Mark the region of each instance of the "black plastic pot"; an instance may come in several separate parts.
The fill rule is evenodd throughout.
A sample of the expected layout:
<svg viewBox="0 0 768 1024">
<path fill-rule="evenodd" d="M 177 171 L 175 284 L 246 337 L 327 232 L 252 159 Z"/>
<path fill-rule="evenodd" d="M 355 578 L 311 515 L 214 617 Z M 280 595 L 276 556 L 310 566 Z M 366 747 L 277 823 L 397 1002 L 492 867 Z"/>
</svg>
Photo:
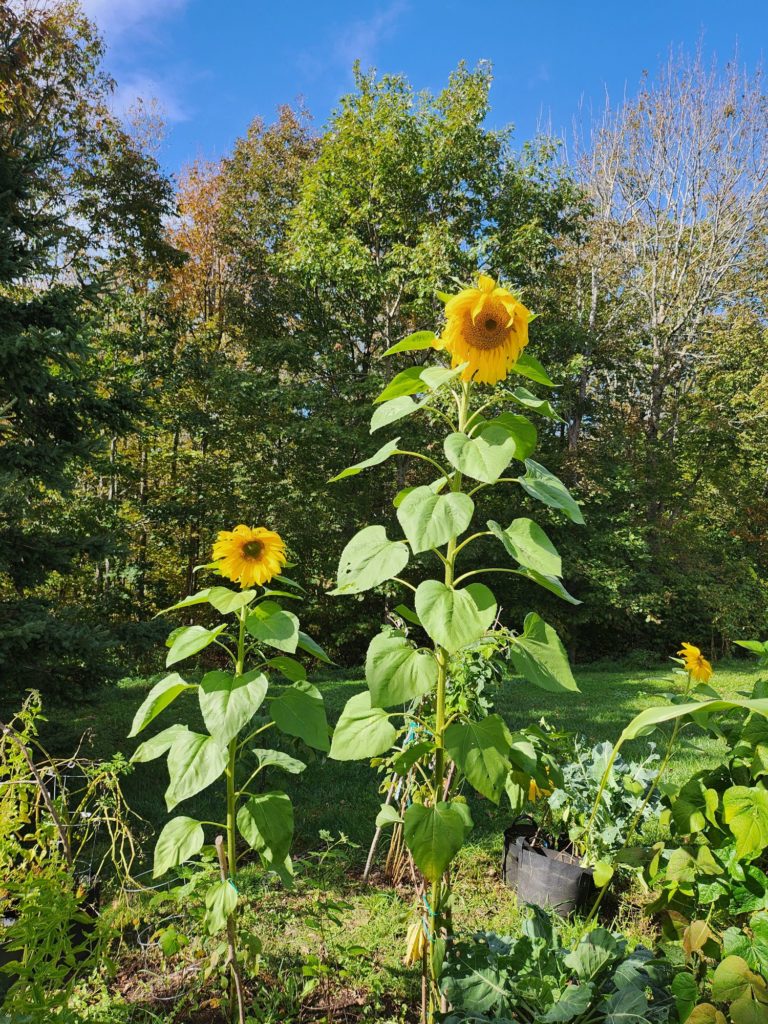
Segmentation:
<svg viewBox="0 0 768 1024">
<path fill-rule="evenodd" d="M 521 836 L 516 840 L 517 864 L 517 892 L 519 901 L 550 909 L 563 916 L 586 909 L 593 902 L 597 892 L 593 879 L 592 869 L 583 867 L 578 858 L 567 852 L 532 845 L 525 837 Z"/>
<path fill-rule="evenodd" d="M 525 815 L 521 815 L 504 831 L 504 848 L 502 864 L 502 878 L 506 885 L 512 888 L 517 888 L 518 868 L 518 852 L 517 841 L 520 837 L 532 842 L 538 831 L 538 826 L 532 817 Z"/>
</svg>

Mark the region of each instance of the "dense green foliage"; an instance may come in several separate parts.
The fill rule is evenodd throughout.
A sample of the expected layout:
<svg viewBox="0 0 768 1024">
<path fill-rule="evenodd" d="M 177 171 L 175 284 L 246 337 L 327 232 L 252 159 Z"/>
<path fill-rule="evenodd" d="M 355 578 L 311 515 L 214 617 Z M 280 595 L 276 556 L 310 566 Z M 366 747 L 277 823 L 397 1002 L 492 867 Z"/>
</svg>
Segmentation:
<svg viewBox="0 0 768 1024">
<path fill-rule="evenodd" d="M 358 476 L 329 489 L 342 446 L 362 459 L 375 449 L 366 408 L 383 382 L 382 351 L 409 332 L 434 325 L 441 307 L 434 293 L 468 281 L 479 267 L 509 281 L 540 316 L 531 327 L 531 348 L 558 381 L 558 413 L 540 432 L 541 461 L 559 475 L 588 511 L 586 529 L 569 532 L 549 513 L 543 523 L 569 568 L 568 590 L 584 602 L 576 609 L 542 593 L 536 609 L 557 627 L 572 656 L 581 660 L 634 648 L 666 651 L 684 635 L 721 652 L 731 639 L 762 628 L 768 611 L 764 347 L 765 130 L 758 84 L 734 90 L 731 71 L 715 79 L 694 61 L 669 68 L 600 126 L 569 164 L 555 140 L 513 143 L 511 131 L 488 128 L 491 69 L 459 67 L 440 94 L 416 93 L 401 76 L 362 74 L 321 131 L 302 112 L 283 108 L 272 126 L 256 120 L 221 163 L 188 168 L 174 191 L 154 160 L 154 125 L 122 126 L 107 111 L 109 84 L 100 69 L 101 43 L 73 4 L 3 20 L 0 121 L 0 379 L 0 621 L 0 665 L 7 669 L 6 637 L 15 645 L 14 674 L 19 687 L 47 667 L 45 687 L 91 686 L 112 667 L 155 666 L 153 612 L 194 591 L 193 569 L 208 558 L 215 532 L 242 520 L 278 528 L 302 562 L 295 572 L 309 589 L 305 625 L 329 638 L 332 657 L 359 664 L 367 638 L 395 595 L 389 584 L 344 603 L 325 599 L 344 540 L 364 523 L 393 521 L 382 481 Z M 655 166 L 661 152 L 687 153 L 677 177 L 699 184 L 662 203 L 669 168 Z M 498 601 L 516 622 L 526 610 L 526 584 L 511 577 L 497 586 Z M 729 145 L 711 145 L 697 163 L 696 119 Z M 418 425 L 408 425 L 403 436 L 421 442 Z M 703 196 L 696 208 L 681 207 L 686 195 Z M 96 604 L 107 627 L 92 628 Z M 428 482 L 414 471 L 407 483 Z"/>
</svg>

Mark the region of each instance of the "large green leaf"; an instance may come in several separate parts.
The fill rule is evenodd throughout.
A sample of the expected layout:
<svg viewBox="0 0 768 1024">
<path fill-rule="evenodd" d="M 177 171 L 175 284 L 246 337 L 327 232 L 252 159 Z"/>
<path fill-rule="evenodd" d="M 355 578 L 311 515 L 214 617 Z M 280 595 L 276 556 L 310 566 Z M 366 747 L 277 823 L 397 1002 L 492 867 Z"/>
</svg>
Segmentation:
<svg viewBox="0 0 768 1024">
<path fill-rule="evenodd" d="M 271 702 L 270 710 L 272 719 L 284 734 L 300 738 L 309 746 L 324 752 L 329 750 L 329 730 L 323 700 L 319 690 L 309 682 L 300 681 L 285 690 Z"/>
<path fill-rule="evenodd" d="M 501 477 L 514 457 L 517 446 L 514 436 L 504 427 L 498 424 L 485 424 L 473 438 L 462 432 L 451 433 L 444 440 L 444 449 L 446 457 L 452 466 L 465 475 L 484 483 L 493 484 Z"/>
<path fill-rule="evenodd" d="M 746 995 L 750 995 L 756 988 L 761 994 L 765 989 L 765 982 L 749 968 L 748 964 L 740 957 L 731 955 L 726 957 L 717 965 L 712 980 L 712 995 L 715 1002 L 730 1003 Z"/>
<path fill-rule="evenodd" d="M 383 356 L 388 356 L 396 353 L 423 350 L 432 347 L 436 337 L 433 331 L 422 330 L 409 335 L 400 341 L 388 348 L 383 354 Z"/>
<path fill-rule="evenodd" d="M 715 699 L 682 704 L 653 707 L 639 713 L 624 729 L 620 738 L 621 743 L 652 732 L 659 724 L 690 715 L 705 716 L 718 711 L 728 711 L 739 707 L 768 716 L 768 698 L 747 699 L 743 698 Z"/>
<path fill-rule="evenodd" d="M 412 414 L 422 407 L 430 397 L 417 401 L 408 396 L 402 396 L 392 399 L 376 407 L 371 417 L 370 430 L 371 434 L 382 428 L 400 420 Z"/>
<path fill-rule="evenodd" d="M 131 763 L 143 763 L 153 760 L 167 752 L 182 733 L 188 732 L 188 726 L 180 723 L 175 723 L 139 745 L 131 758 Z"/>
<path fill-rule="evenodd" d="M 208 602 L 210 592 L 212 588 L 206 588 L 196 593 L 185 597 L 171 606 L 164 609 L 157 613 L 158 616 L 168 613 L 172 611 L 202 604 Z"/>
<path fill-rule="evenodd" d="M 622 949 L 615 938 L 605 928 L 597 928 L 582 937 L 576 947 L 564 958 L 564 962 L 577 976 L 582 981 L 592 981 L 598 976 L 605 966 L 617 959 Z"/>
<path fill-rule="evenodd" d="M 565 422 L 558 414 L 548 400 L 538 398 L 527 389 L 523 387 L 515 388 L 511 393 L 511 397 L 521 405 L 548 418 L 561 422 Z"/>
<path fill-rule="evenodd" d="M 554 387 L 556 386 L 540 362 L 526 353 L 523 353 L 511 367 L 512 371 L 533 381 L 549 387 Z"/>
<path fill-rule="evenodd" d="M 433 806 L 427 807 L 422 804 L 412 803 L 404 813 L 404 838 L 418 868 L 427 879 L 433 882 L 439 880 L 463 844 L 472 824 L 467 805 L 454 802 L 440 802 Z"/>
<path fill-rule="evenodd" d="M 342 552 L 339 564 L 336 589 L 330 592 L 335 595 L 360 593 L 369 590 L 394 577 L 399 576 L 409 560 L 409 551 L 405 542 L 389 540 L 384 527 L 377 525 L 367 527 L 358 532 L 348 543 Z"/>
<path fill-rule="evenodd" d="M 134 737 L 140 732 L 163 710 L 175 700 L 177 696 L 186 691 L 195 688 L 193 684 L 189 684 L 175 672 L 164 678 L 154 685 L 137 711 L 134 717 L 129 737 Z"/>
<path fill-rule="evenodd" d="M 436 580 L 426 580 L 418 586 L 415 596 L 416 612 L 425 629 L 433 641 L 452 654 L 469 644 L 481 638 L 494 621 L 496 613 L 496 603 L 490 590 L 482 584 L 473 584 L 463 589 L 455 590 Z"/>
<path fill-rule="evenodd" d="M 505 530 L 496 521 L 488 521 L 487 528 L 503 545 L 508 554 L 523 567 L 544 575 L 558 577 L 562 576 L 562 564 L 561 557 L 543 529 L 530 518 L 516 518 Z"/>
<path fill-rule="evenodd" d="M 399 437 L 389 441 L 384 445 L 375 453 L 367 459 L 343 470 L 338 474 L 330 479 L 329 482 L 336 482 L 342 479 L 359 474 L 362 470 L 381 464 L 398 451 L 398 446 L 400 438 Z"/>
<path fill-rule="evenodd" d="M 259 641 L 289 654 L 293 654 L 297 649 L 299 638 L 299 620 L 294 614 L 283 609 L 274 601 L 266 600 L 253 608 L 246 621 L 246 627 L 249 633 Z"/>
<path fill-rule="evenodd" d="M 470 496 L 462 492 L 435 493 L 430 486 L 418 486 L 409 492 L 397 509 L 397 516 L 414 554 L 445 545 L 453 537 L 462 534 L 470 524 L 474 510 L 474 504 Z"/>
<path fill-rule="evenodd" d="M 700 779 L 692 778 L 682 787 L 672 801 L 671 814 L 677 830 L 681 835 L 689 835 L 705 830 L 708 822 L 716 827 L 715 813 L 719 802 L 718 791 L 706 787 Z"/>
<path fill-rule="evenodd" d="M 342 761 L 364 759 L 376 756 L 388 750 L 394 742 L 397 732 L 386 711 L 381 708 L 371 706 L 371 695 L 367 690 L 350 698 L 345 707 L 335 728 L 330 750 L 331 758 Z"/>
<path fill-rule="evenodd" d="M 734 786 L 724 792 L 723 797 L 724 820 L 736 840 L 736 854 L 741 859 L 753 859 L 761 854 L 768 846 L 768 792 L 759 785 L 753 786 Z"/>
<path fill-rule="evenodd" d="M 157 878 L 172 868 L 190 859 L 204 846 L 204 831 L 201 823 L 194 819 L 184 816 L 178 816 L 166 823 L 159 835 L 155 846 L 153 876 Z"/>
<path fill-rule="evenodd" d="M 253 750 L 259 761 L 260 768 L 276 767 L 291 774 L 299 774 L 305 770 L 307 766 L 305 763 L 281 751 L 269 749 L 258 748 Z"/>
<path fill-rule="evenodd" d="M 516 574 L 535 583 L 566 601 L 574 605 L 578 605 L 582 603 L 580 600 L 572 596 L 567 590 L 560 579 L 556 577 L 542 574 L 531 569 L 524 568 L 517 570 L 511 570 Z"/>
<path fill-rule="evenodd" d="M 250 847 L 258 853 L 266 868 L 278 872 L 285 880 L 285 863 L 290 851 L 294 828 L 293 806 L 288 795 L 281 791 L 272 791 L 252 796 L 240 808 L 237 815 L 237 828 Z"/>
<path fill-rule="evenodd" d="M 250 590 L 235 591 L 229 588 L 219 586 L 210 588 L 208 600 L 213 607 L 222 614 L 228 614 L 239 610 L 249 604 L 256 596 L 256 591 Z"/>
<path fill-rule="evenodd" d="M 306 670 L 302 664 L 296 660 L 286 655 L 279 655 L 268 660 L 267 666 L 275 669 L 287 678 L 293 682 L 302 681 L 306 679 Z"/>
<path fill-rule="evenodd" d="M 206 728 L 222 747 L 227 745 L 251 719 L 261 705 L 266 695 L 268 687 L 267 677 L 257 669 L 238 677 L 223 671 L 213 671 L 206 674 L 201 681 L 199 691 L 199 702 Z"/>
<path fill-rule="evenodd" d="M 226 749 L 218 744 L 216 740 L 210 736 L 190 731 L 179 734 L 169 751 L 167 764 L 170 778 L 170 783 L 165 794 L 167 810 L 172 810 L 177 804 L 201 791 L 217 779 L 225 770 L 227 758 Z"/>
<path fill-rule="evenodd" d="M 217 636 L 226 629 L 226 624 L 222 624 L 211 630 L 199 625 L 185 627 L 175 632 L 174 639 L 166 658 L 166 668 L 199 652 L 211 644 Z"/>
<path fill-rule="evenodd" d="M 523 461 L 535 450 L 537 442 L 537 431 L 535 425 L 525 416 L 506 412 L 500 414 L 491 420 L 487 421 L 477 430 L 473 429 L 473 434 L 480 432 L 489 426 L 499 426 L 506 430 L 512 437 L 515 443 L 514 458 L 519 461 Z"/>
<path fill-rule="evenodd" d="M 368 649 L 365 667 L 366 680 L 370 691 L 371 706 L 385 708 L 406 703 L 423 694 L 430 692 L 436 684 L 438 673 L 437 663 L 431 652 L 415 648 L 402 634 L 382 633 L 373 639 Z"/>
<path fill-rule="evenodd" d="M 476 790 L 498 804 L 511 766 L 508 757 L 511 737 L 505 723 L 498 715 L 492 714 L 478 721 L 456 722 L 450 725 L 445 732 L 445 745 L 447 752 Z"/>
<path fill-rule="evenodd" d="M 299 649 L 321 661 L 327 664 L 332 664 L 331 660 L 324 650 L 309 636 L 299 629 L 298 644 Z"/>
<path fill-rule="evenodd" d="M 534 613 L 530 613 L 525 619 L 523 633 L 516 638 L 509 652 L 516 670 L 528 680 L 543 689 L 554 692 L 565 691 L 579 692 L 572 674 L 565 650 L 555 630 Z"/>
<path fill-rule="evenodd" d="M 424 386 L 421 376 L 422 366 L 411 366 L 396 375 L 375 400 L 376 405 L 399 397 L 408 396 L 424 391 Z"/>
<path fill-rule="evenodd" d="M 206 908 L 205 921 L 209 933 L 213 934 L 222 931 L 226 928 L 228 919 L 235 909 L 238 901 L 238 894 L 233 882 L 229 879 L 213 881 L 205 896 L 205 904 Z"/>
<path fill-rule="evenodd" d="M 528 494 L 547 505 L 562 511 L 575 523 L 583 525 L 584 520 L 580 507 L 567 489 L 558 478 L 543 466 L 531 459 L 525 459 L 527 473 L 518 480 Z"/>
</svg>

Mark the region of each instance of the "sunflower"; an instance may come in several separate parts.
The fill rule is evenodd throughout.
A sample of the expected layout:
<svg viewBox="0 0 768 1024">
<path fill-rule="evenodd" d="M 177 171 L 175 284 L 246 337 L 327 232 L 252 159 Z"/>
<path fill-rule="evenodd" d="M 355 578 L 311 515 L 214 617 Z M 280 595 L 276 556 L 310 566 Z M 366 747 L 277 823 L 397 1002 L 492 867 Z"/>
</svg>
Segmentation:
<svg viewBox="0 0 768 1024">
<path fill-rule="evenodd" d="M 686 670 L 699 682 L 708 682 L 714 672 L 711 664 L 702 654 L 699 648 L 689 643 L 683 643 L 681 648 L 677 653 L 684 658 Z"/>
<path fill-rule="evenodd" d="M 240 524 L 231 531 L 220 531 L 213 548 L 213 559 L 216 563 L 220 574 L 239 584 L 242 589 L 256 584 L 263 585 L 280 573 L 287 561 L 284 542 L 278 534 L 263 527 L 253 528 Z"/>
<path fill-rule="evenodd" d="M 493 384 L 505 379 L 509 370 L 520 356 L 528 341 L 528 324 L 532 316 L 527 308 L 506 289 L 498 286 L 490 276 L 479 275 L 476 288 L 464 289 L 447 301 L 445 311 L 447 320 L 445 329 L 436 346 L 445 349 L 451 354 L 453 367 L 468 363 L 462 375 L 463 379 Z"/>
</svg>

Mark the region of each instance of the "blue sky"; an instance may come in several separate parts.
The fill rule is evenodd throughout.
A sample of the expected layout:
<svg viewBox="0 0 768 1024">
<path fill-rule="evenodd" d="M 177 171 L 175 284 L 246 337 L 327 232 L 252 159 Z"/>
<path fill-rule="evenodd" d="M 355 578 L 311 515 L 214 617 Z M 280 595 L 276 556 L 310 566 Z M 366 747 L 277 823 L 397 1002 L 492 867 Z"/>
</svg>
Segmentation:
<svg viewBox="0 0 768 1024">
<path fill-rule="evenodd" d="M 108 43 L 107 67 L 117 80 L 116 108 L 123 109 L 138 95 L 157 98 L 167 117 L 168 133 L 160 155 L 167 170 L 174 171 L 195 158 L 217 158 L 225 155 L 256 114 L 270 121 L 278 104 L 302 98 L 320 126 L 351 83 L 351 67 L 355 58 L 382 71 L 405 73 L 416 88 L 440 89 L 458 61 L 491 60 L 494 70 L 492 125 L 514 123 L 519 142 L 533 134 L 539 125 L 551 125 L 556 133 L 568 132 L 580 106 L 602 107 L 606 90 L 614 100 L 634 89 L 643 70 L 654 70 L 673 45 L 694 48 L 701 39 L 706 53 L 727 61 L 738 45 L 740 59 L 752 68 L 762 61 L 768 41 L 768 4 L 763 0 L 628 0 L 549 0 L 486 0 L 477 4 L 460 0 L 339 0 L 335 2 L 292 0 L 83 0 L 83 5 L 100 26 Z"/>
</svg>

